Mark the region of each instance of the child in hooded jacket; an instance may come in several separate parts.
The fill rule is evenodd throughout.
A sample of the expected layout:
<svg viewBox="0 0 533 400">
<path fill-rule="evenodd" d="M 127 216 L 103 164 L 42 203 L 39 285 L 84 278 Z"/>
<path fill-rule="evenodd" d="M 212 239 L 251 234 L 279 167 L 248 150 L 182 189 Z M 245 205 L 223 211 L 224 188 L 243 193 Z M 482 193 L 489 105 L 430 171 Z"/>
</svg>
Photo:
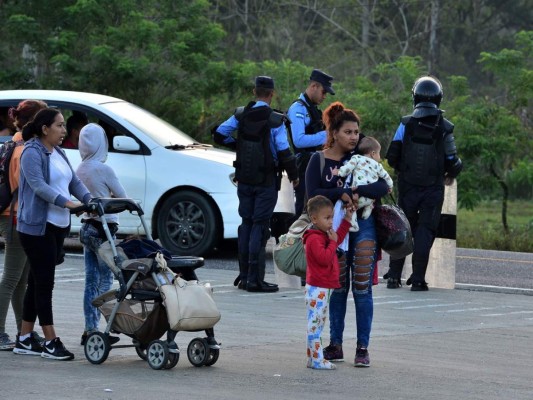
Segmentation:
<svg viewBox="0 0 533 400">
<path fill-rule="evenodd" d="M 344 219 L 336 232 L 332 229 L 333 221 L 333 203 L 324 196 L 319 195 L 310 199 L 307 204 L 307 211 L 313 225 L 304 233 L 303 240 L 307 264 L 306 275 L 305 296 L 307 312 L 307 368 L 332 370 L 337 368 L 334 364 L 324 359 L 321 336 L 328 313 L 329 300 L 332 290 L 340 287 L 339 276 L 339 265 L 337 255 L 337 247 L 344 239 L 350 228 L 350 221 L 354 210 L 347 207 Z"/>
<path fill-rule="evenodd" d="M 101 244 L 107 240 L 99 217 L 86 212 L 82 217 L 83 224 L 80 231 L 80 240 L 84 247 L 84 254 L 86 278 L 85 277 L 84 303 L 85 328 L 79 344 L 84 345 L 90 333 L 98 330 L 100 311 L 91 303 L 95 298 L 111 289 L 113 281 L 113 275 L 111 270 L 98 255 L 97 251 Z M 119 181 L 113 169 L 105 164 L 108 154 L 108 141 L 104 129 L 96 123 L 90 123 L 81 128 L 79 140 L 79 150 L 82 160 L 76 172 L 80 179 L 87 187 L 91 193 L 92 197 L 108 197 L 123 198 L 127 197 L 125 190 Z M 105 218 L 111 233 L 114 236 L 118 229 L 118 214 L 106 214 Z M 110 343 L 114 345 L 120 338 L 113 336 L 109 336 Z"/>
</svg>

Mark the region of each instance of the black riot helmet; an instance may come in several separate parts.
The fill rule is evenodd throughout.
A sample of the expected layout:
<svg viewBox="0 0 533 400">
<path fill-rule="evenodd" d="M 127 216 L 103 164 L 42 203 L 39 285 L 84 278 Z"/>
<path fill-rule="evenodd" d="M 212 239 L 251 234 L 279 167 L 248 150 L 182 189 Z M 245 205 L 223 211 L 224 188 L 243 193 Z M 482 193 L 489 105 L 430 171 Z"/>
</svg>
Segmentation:
<svg viewBox="0 0 533 400">
<path fill-rule="evenodd" d="M 438 108 L 443 96 L 442 86 L 439 80 L 430 76 L 423 76 L 416 80 L 412 89 L 412 94 L 414 106 L 415 108 L 419 107 Z"/>
</svg>

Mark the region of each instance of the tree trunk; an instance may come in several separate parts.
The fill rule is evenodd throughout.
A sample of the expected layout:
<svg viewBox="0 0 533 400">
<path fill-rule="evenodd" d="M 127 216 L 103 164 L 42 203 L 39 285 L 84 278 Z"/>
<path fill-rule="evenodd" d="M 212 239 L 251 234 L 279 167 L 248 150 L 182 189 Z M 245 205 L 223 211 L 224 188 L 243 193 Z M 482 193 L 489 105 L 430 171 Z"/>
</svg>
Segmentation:
<svg viewBox="0 0 533 400">
<path fill-rule="evenodd" d="M 370 0 L 362 0 L 361 3 L 362 8 L 361 19 L 362 32 L 361 41 L 362 52 L 361 53 L 362 71 L 364 75 L 368 72 L 369 64 L 369 59 L 368 55 L 369 47 L 370 16 Z"/>
<path fill-rule="evenodd" d="M 437 33 L 439 18 L 439 4 L 440 0 L 432 0 L 431 3 L 430 29 L 429 42 L 428 70 L 429 74 L 435 74 L 435 70 L 438 64 L 438 42 Z"/>
<path fill-rule="evenodd" d="M 507 209 L 509 193 L 509 189 L 506 183 L 497 173 L 493 165 L 491 165 L 490 168 L 491 174 L 495 177 L 499 184 L 502 189 L 503 194 L 502 197 L 502 204 L 501 215 L 503 228 L 505 233 L 508 234 L 509 230 L 507 219 Z"/>
<path fill-rule="evenodd" d="M 248 24 L 248 0 L 244 0 L 244 15 L 243 20 L 244 18 L 244 24 L 246 28 L 246 32 L 244 38 L 244 53 L 247 57 L 251 56 L 248 53 L 248 46 L 249 42 L 248 38 L 251 33 L 251 30 Z"/>
</svg>

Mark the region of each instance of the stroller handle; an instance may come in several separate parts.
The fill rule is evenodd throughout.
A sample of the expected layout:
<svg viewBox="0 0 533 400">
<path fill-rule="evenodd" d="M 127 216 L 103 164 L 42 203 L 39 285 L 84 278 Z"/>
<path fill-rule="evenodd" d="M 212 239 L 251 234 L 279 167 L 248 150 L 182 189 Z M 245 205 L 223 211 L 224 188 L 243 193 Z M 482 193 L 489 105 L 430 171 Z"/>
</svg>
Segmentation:
<svg viewBox="0 0 533 400">
<path fill-rule="evenodd" d="M 83 204 L 79 206 L 69 210 L 70 212 L 70 214 L 76 214 L 84 212 L 92 212 L 96 211 L 96 205 L 94 204 L 88 203 L 90 204 Z"/>
<path fill-rule="evenodd" d="M 128 198 L 93 198 L 86 204 L 80 205 L 80 206 L 70 210 L 71 215 L 83 212 L 92 212 L 101 217 L 105 214 L 111 214 L 120 213 L 126 211 L 135 212 L 140 216 L 145 214 L 139 204 L 132 199 Z"/>
</svg>

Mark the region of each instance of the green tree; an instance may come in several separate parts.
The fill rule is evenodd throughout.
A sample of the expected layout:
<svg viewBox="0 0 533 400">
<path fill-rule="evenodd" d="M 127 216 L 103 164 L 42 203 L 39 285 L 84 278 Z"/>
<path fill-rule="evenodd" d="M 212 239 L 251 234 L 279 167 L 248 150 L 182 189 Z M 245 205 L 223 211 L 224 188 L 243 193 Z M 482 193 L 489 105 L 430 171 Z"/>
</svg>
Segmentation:
<svg viewBox="0 0 533 400">
<path fill-rule="evenodd" d="M 379 64 L 371 70 L 368 76 L 359 76 L 351 80 L 344 81 L 339 87 L 338 96 L 346 105 L 355 109 L 362 118 L 362 131 L 367 135 L 376 137 L 382 144 L 384 153 L 399 123 L 401 116 L 410 113 L 412 109 L 411 89 L 416 78 L 424 74 L 423 58 L 403 56 L 393 62 Z"/>
<path fill-rule="evenodd" d="M 484 52 L 479 59 L 486 71 L 494 75 L 501 95 L 495 98 L 475 98 L 465 93 L 463 81 L 460 85 L 463 89 L 456 88 L 459 95 L 455 98 L 453 106 L 455 113 L 454 122 L 461 127 L 459 153 L 465 162 L 465 172 L 458 178 L 461 185 L 460 200 L 465 207 L 472 208 L 479 202 L 482 187 L 499 188 L 501 203 L 501 217 L 504 230 L 508 233 L 507 212 L 508 202 L 510 195 L 510 182 L 514 179 L 526 181 L 529 186 L 533 185 L 532 172 L 532 155 L 533 148 L 531 123 L 529 114 L 533 88 L 532 56 L 533 52 L 533 32 L 522 32 L 516 35 L 516 49 L 506 49 L 492 53 Z"/>
<path fill-rule="evenodd" d="M 206 16 L 209 3 L 205 0 L 142 0 L 103 1 L 96 0 L 57 1 L 45 1 L 10 2 L 6 7 L 8 15 L 5 31 L 13 45 L 14 65 L 25 65 L 26 73 L 10 86 L 14 88 L 34 87 L 43 88 L 87 91 L 107 94 L 126 99 L 150 110 L 187 132 L 195 132 L 203 106 L 203 97 L 218 88 L 210 74 L 215 75 L 221 69 L 217 62 L 217 47 L 224 34 L 220 26 L 209 21 Z"/>
</svg>

